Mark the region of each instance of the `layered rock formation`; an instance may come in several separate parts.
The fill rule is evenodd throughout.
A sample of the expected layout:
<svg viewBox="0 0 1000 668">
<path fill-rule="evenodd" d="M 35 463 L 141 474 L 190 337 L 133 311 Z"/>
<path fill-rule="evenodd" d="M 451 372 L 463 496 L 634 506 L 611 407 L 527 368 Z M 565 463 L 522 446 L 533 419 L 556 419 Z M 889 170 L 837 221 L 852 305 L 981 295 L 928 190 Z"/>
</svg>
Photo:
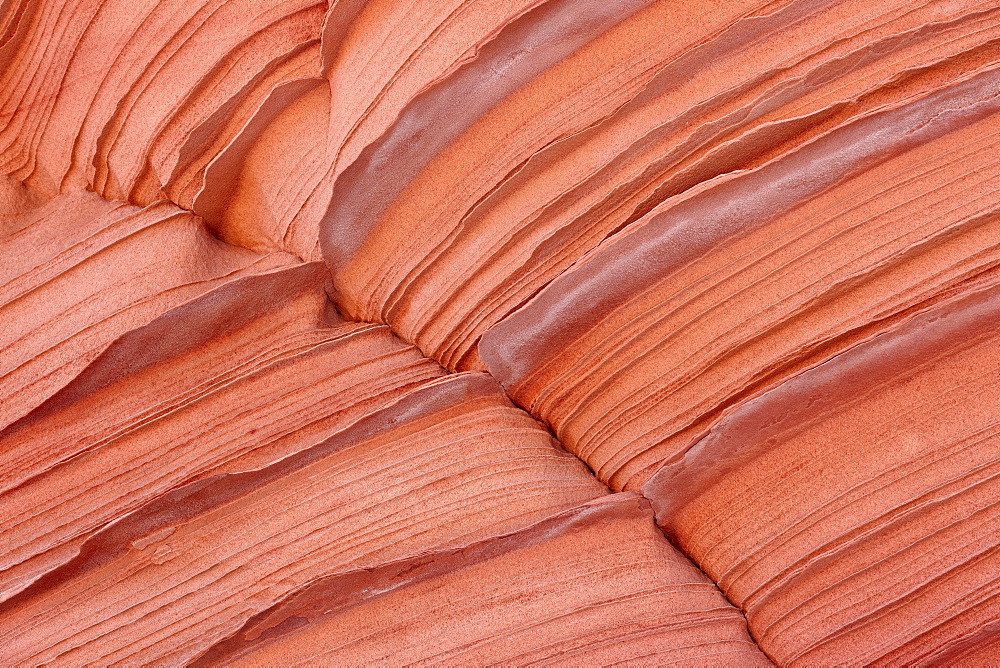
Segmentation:
<svg viewBox="0 0 1000 668">
<path fill-rule="evenodd" d="M 899 327 L 802 374 L 732 412 L 678 462 L 661 469 L 645 487 L 662 524 L 746 614 L 755 637 L 779 663 L 836 664 L 854 662 L 902 665 L 963 663 L 959 657 L 996 635 L 1000 558 L 997 542 L 1000 454 L 1000 393 L 996 392 L 999 367 L 996 324 L 1000 311 L 1000 290 L 995 284 L 931 309 Z"/>
<path fill-rule="evenodd" d="M 679 3 L 666 0 L 136 0 L 7 0 L 0 9 L 0 664 L 18 665 L 398 665 L 402 664 L 989 665 L 1000 646 L 1000 518 L 997 513 L 1000 268 L 1000 7 L 976 0 L 751 0 Z"/>
<path fill-rule="evenodd" d="M 557 434 L 614 487 L 635 488 L 661 462 L 675 458 L 726 409 L 759 391 L 888 328 L 914 309 L 922 309 L 1000 264 L 996 177 L 1000 172 L 1000 160 L 993 148 L 1000 121 L 1000 70 L 988 70 L 911 102 L 849 122 L 758 168 L 721 177 L 666 201 L 547 286 L 536 299 L 488 332 L 480 349 L 491 370 L 517 400 L 553 425 Z"/>
<path fill-rule="evenodd" d="M 663 541 L 645 501 L 631 492 L 605 497 L 554 516 L 523 531 L 475 543 L 458 550 L 440 551 L 314 582 L 251 621 L 239 633 L 207 651 L 195 665 L 258 665 L 290 662 L 347 665 L 426 662 L 473 665 L 496 663 L 515 665 L 553 661 L 609 664 L 627 662 L 682 664 L 771 665 L 747 637 L 742 617 L 695 567 Z"/>
</svg>

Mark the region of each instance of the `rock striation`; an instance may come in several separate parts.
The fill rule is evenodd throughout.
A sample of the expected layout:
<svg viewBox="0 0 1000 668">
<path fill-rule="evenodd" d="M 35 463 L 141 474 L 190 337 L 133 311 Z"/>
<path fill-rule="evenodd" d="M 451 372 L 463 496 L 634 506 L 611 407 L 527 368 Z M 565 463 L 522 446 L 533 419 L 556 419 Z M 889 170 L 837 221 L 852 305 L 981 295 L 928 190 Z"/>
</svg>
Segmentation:
<svg viewBox="0 0 1000 668">
<path fill-rule="evenodd" d="M 665 542 L 653 522 L 647 501 L 632 492 L 600 498 L 553 516 L 521 531 L 475 543 L 458 550 L 439 551 L 365 570 L 317 580 L 249 622 L 238 633 L 208 650 L 194 665 L 255 665 L 284 662 L 345 665 L 383 665 L 419 662 L 455 664 L 574 662 L 609 664 L 631 662 L 677 665 L 772 665 L 747 636 L 744 619 L 701 572 Z"/>
<path fill-rule="evenodd" d="M 990 184 L 1000 165 L 991 147 L 1000 122 L 1000 69 L 989 69 L 914 101 L 854 120 L 758 168 L 721 177 L 663 203 L 548 285 L 534 300 L 486 333 L 479 351 L 490 369 L 517 402 L 539 415 L 614 489 L 640 487 L 654 467 L 679 455 L 727 409 L 755 393 L 894 324 L 908 312 L 928 305 L 996 268 L 1000 261 L 997 195 Z"/>
<path fill-rule="evenodd" d="M 996 637 L 999 558 L 997 540 L 997 473 L 1000 468 L 1000 411 L 996 319 L 1000 313 L 1000 288 L 995 283 L 926 311 L 900 326 L 806 372 L 733 411 L 679 461 L 661 468 L 644 489 L 657 509 L 659 522 L 746 614 L 755 637 L 779 663 L 805 665 L 851 663 L 899 665 L 963 663 L 965 656 Z"/>
<path fill-rule="evenodd" d="M 495 382 L 483 373 L 469 373 L 432 380 L 322 441 L 261 468 L 213 474 L 175 487 L 112 521 L 76 546 L 75 554 L 0 604 L 0 641 L 6 660 L 15 663 L 176 663 L 191 659 L 275 602 L 318 577 L 375 565 L 430 550 L 462 546 L 491 535 L 507 533 L 606 493 L 580 462 L 557 447 L 546 431 L 505 399 Z M 65 508 L 55 508 L 53 524 L 65 517 Z"/>
<path fill-rule="evenodd" d="M 0 665 L 784 665 L 992 666 L 1000 649 L 998 470 L 1000 259 L 1000 6 L 986 0 L 134 0 L 7 0 L 0 3 Z"/>
</svg>

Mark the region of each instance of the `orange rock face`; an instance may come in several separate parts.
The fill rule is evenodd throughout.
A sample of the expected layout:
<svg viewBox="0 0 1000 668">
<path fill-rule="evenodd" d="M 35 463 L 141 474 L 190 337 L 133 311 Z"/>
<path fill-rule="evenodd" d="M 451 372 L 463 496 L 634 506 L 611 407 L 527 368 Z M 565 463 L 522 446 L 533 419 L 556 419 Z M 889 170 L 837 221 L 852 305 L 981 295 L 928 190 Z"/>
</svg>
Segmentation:
<svg viewBox="0 0 1000 668">
<path fill-rule="evenodd" d="M 439 551 L 314 582 L 254 619 L 237 634 L 207 651 L 196 664 L 260 665 L 290 662 L 335 665 L 360 665 L 430 661 L 449 664 L 478 665 L 497 662 L 511 665 L 557 661 L 609 664 L 627 662 L 682 664 L 771 665 L 746 635 L 743 619 L 703 574 L 662 540 L 646 501 L 631 493 L 605 497 L 561 513 L 524 530 L 472 544 L 458 550 Z"/>
<path fill-rule="evenodd" d="M 663 467 L 644 489 L 657 508 L 659 521 L 746 614 L 753 633 L 779 663 L 832 664 L 852 662 L 910 665 L 918 662 L 951 663 L 996 632 L 996 589 L 1000 563 L 997 542 L 1000 454 L 1000 396 L 995 387 L 1000 370 L 995 323 L 1000 311 L 1000 289 L 992 286 L 924 312 L 902 326 L 818 366 L 732 412 L 677 463 Z"/>
<path fill-rule="evenodd" d="M 995 665 L 1000 651 L 1000 437 L 1000 7 L 978 0 L 470 0 L 10 0 L 0 3 L 0 665 L 802 665 Z"/>
</svg>

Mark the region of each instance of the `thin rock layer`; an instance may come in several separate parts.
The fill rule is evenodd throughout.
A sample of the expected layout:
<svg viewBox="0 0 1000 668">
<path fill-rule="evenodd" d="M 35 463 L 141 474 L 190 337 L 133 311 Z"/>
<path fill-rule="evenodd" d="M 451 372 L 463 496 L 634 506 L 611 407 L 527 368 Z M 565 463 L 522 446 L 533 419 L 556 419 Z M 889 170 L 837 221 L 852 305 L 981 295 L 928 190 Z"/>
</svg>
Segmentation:
<svg viewBox="0 0 1000 668">
<path fill-rule="evenodd" d="M 0 2 L 0 664 L 79 665 L 501 663 L 748 665 L 990 665 L 1000 636 L 997 581 L 995 324 L 1000 280 L 1000 161 L 1000 7 L 984 0 L 7 0 Z"/>
<path fill-rule="evenodd" d="M 1000 457 L 1000 358 L 995 324 L 1000 313 L 1000 289 L 995 284 L 926 311 L 901 326 L 804 373 L 732 412 L 677 463 L 663 467 L 643 489 L 657 508 L 658 520 L 747 616 L 753 635 L 781 665 L 853 664 L 942 665 L 979 652 L 997 632 L 1000 556 L 997 540 Z"/>
<path fill-rule="evenodd" d="M 979 275 L 992 273 L 1000 262 L 1000 209 L 994 184 L 1000 165 L 991 144 L 1000 126 L 1000 69 L 989 68 L 930 94 L 849 122 L 758 168 L 716 179 L 662 204 L 547 286 L 535 299 L 484 335 L 480 354 L 514 399 L 553 426 L 558 436 L 613 488 L 639 488 L 659 464 L 679 457 L 725 411 L 775 383 L 897 324 L 901 317 L 958 290 Z"/>
<path fill-rule="evenodd" d="M 136 663 L 171 665 L 190 660 L 280 598 L 319 577 L 378 564 L 433 549 L 457 547 L 491 535 L 507 533 L 606 493 L 580 462 L 558 448 L 549 435 L 528 416 L 511 405 L 487 375 L 472 373 L 433 380 L 315 445 L 254 471 L 216 474 L 175 488 L 111 523 L 83 542 L 75 556 L 0 604 L 0 640 L 5 660 L 15 663 Z"/>
<path fill-rule="evenodd" d="M 460 550 L 441 551 L 316 581 L 250 621 L 240 632 L 209 650 L 194 665 L 318 664 L 356 666 L 420 663 L 525 665 L 539 663 L 566 665 L 634 663 L 689 666 L 712 665 L 771 666 L 747 635 L 743 618 L 723 598 L 713 584 L 665 541 L 655 526 L 646 500 L 627 492 L 596 500 L 556 515 L 519 532 L 475 543 Z"/>
<path fill-rule="evenodd" d="M 197 217 L 163 201 L 143 208 L 103 200 L 90 193 L 59 196 L 2 221 L 3 263 L 0 268 L 0 315 L 6 324 L 0 331 L 0 393 L 0 427 L 6 426 L 31 411 L 76 376 L 115 339 L 147 323 L 171 309 L 229 280 L 291 264 L 295 258 L 285 253 L 260 254 L 222 243 L 210 235 Z"/>
</svg>

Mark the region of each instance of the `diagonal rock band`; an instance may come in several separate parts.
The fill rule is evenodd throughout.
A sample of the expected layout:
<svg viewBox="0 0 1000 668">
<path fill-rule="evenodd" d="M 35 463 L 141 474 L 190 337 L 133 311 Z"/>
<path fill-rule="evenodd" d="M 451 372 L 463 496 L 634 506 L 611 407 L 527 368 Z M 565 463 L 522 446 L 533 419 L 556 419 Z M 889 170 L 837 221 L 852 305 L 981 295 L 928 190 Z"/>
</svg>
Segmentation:
<svg viewBox="0 0 1000 668">
<path fill-rule="evenodd" d="M 842 666 L 995 665 L 1000 646 L 1000 405 L 997 318 L 1000 307 L 1000 7 L 981 0 L 508 0 L 57 0 L 0 2 L 0 663 L 7 665 L 532 665 Z"/>
</svg>

